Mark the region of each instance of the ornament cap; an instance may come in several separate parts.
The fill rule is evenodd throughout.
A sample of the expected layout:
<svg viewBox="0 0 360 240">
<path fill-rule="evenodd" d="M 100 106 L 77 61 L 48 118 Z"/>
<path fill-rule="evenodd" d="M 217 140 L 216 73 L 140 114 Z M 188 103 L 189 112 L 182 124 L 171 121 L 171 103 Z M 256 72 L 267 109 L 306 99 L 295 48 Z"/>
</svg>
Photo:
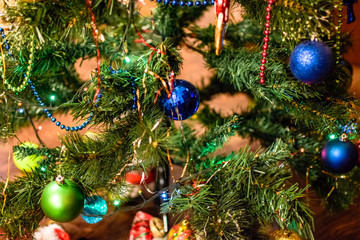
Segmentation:
<svg viewBox="0 0 360 240">
<path fill-rule="evenodd" d="M 59 185 L 60 185 L 64 184 L 64 180 L 65 180 L 63 176 L 59 175 L 58 175 L 55 180 L 57 181 L 55 182 Z"/>
<path fill-rule="evenodd" d="M 339 141 L 340 140 L 342 142 L 347 142 L 348 140 L 348 135 L 345 133 L 343 133 L 340 137 Z"/>
</svg>

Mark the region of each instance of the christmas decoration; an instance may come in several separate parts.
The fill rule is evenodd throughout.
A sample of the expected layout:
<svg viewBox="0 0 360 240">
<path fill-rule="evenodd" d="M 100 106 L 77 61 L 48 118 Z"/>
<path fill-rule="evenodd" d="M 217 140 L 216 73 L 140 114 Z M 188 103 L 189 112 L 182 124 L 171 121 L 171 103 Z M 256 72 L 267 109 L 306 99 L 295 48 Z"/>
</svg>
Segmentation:
<svg viewBox="0 0 360 240">
<path fill-rule="evenodd" d="M 219 55 L 222 49 L 223 45 L 224 38 L 226 26 L 229 19 L 229 15 L 230 9 L 229 11 L 230 4 L 230 0 L 215 0 L 216 21 L 215 34 L 215 43 L 216 55 Z"/>
<path fill-rule="evenodd" d="M 56 224 L 50 224 L 50 225 L 42 227 L 41 227 L 33 234 L 34 240 L 70 240 L 70 238 L 69 234 L 64 231 L 64 230 L 60 225 Z"/>
<path fill-rule="evenodd" d="M 337 26 L 335 26 L 336 33 L 335 34 L 336 41 L 335 46 L 335 56 L 336 64 L 340 64 L 339 63 L 341 56 L 341 50 L 340 52 L 341 46 L 341 36 L 342 18 L 342 5 L 340 2 L 336 2 L 338 3 L 334 7 L 338 9 L 337 22 Z"/>
<path fill-rule="evenodd" d="M 47 185 L 44 190 L 41 197 L 41 207 L 44 212 L 46 216 L 55 221 L 60 222 L 68 222 L 74 219 L 79 216 L 84 206 L 84 196 L 82 191 L 80 187 L 74 182 L 70 180 L 66 179 L 65 180 L 62 176 L 58 176 L 55 181 L 52 182 Z"/>
<path fill-rule="evenodd" d="M 342 136 L 338 139 L 331 140 L 325 144 L 322 150 L 321 155 L 324 166 L 331 171 L 335 173 L 344 173 L 348 172 L 354 168 L 358 161 L 358 150 L 356 146 L 350 141 L 348 141 L 346 134 L 342 134 Z"/>
<path fill-rule="evenodd" d="M 51 122 L 55 123 L 56 126 L 60 127 L 60 129 L 68 131 L 77 131 L 81 130 L 87 126 L 92 120 L 93 113 L 90 113 L 90 115 L 87 120 L 77 126 L 71 127 L 72 126 L 67 126 L 63 124 L 54 117 L 53 118 L 53 114 L 46 108 L 43 108 L 43 111 L 51 121 Z M 42 98 L 39 95 L 38 91 L 37 91 L 35 86 L 33 82 L 29 79 L 28 78 L 28 82 L 30 86 L 33 91 L 34 96 L 39 103 L 41 107 L 44 107 L 46 105 L 42 102 Z M 101 94 L 98 94 L 97 98 L 100 100 L 101 96 Z"/>
<path fill-rule="evenodd" d="M 264 34 L 265 34 L 264 41 L 262 56 L 260 71 L 260 75 L 259 73 L 260 78 L 260 82 L 261 84 L 265 84 L 265 76 L 264 72 L 266 68 L 265 66 L 267 53 L 268 45 L 269 41 L 269 37 L 270 31 L 269 32 L 270 27 L 270 23 L 271 15 L 270 16 L 271 8 L 272 3 L 273 5 L 273 0 L 269 0 L 268 3 L 268 5 L 266 9 L 267 14 L 266 17 L 265 29 Z"/>
<path fill-rule="evenodd" d="M 349 24 L 355 21 L 356 20 L 353 7 L 353 4 L 357 2 L 357 0 L 343 0 L 345 6 L 346 4 L 347 8 L 347 23 Z"/>
<path fill-rule="evenodd" d="M 135 171 L 127 172 L 125 177 L 126 183 L 127 183 L 130 190 L 127 195 L 129 197 L 134 198 L 138 196 L 140 191 L 143 184 L 152 184 L 148 187 L 152 189 L 154 188 L 153 184 L 155 180 L 156 176 L 155 170 L 150 170 L 152 171 L 148 171 L 146 174 L 143 172 Z"/>
<path fill-rule="evenodd" d="M 291 54 L 290 59 L 290 67 L 291 71 L 296 78 L 300 81 L 306 83 L 318 83 L 328 78 L 333 68 L 334 64 L 334 58 L 330 48 L 322 42 L 316 41 L 306 41 L 296 46 Z"/>
<path fill-rule="evenodd" d="M 159 218 L 153 217 L 150 221 L 150 229 L 154 237 L 163 237 L 165 234 L 163 221 Z"/>
<path fill-rule="evenodd" d="M 152 171 L 148 171 L 146 174 L 143 172 L 135 171 L 127 172 L 126 175 L 126 182 L 129 184 L 139 185 L 143 182 L 142 181 L 147 184 L 148 184 L 154 181 L 156 177 L 155 170 L 150 170 Z"/>
<path fill-rule="evenodd" d="M 141 211 L 138 211 L 135 216 L 133 221 L 131 230 L 130 231 L 130 235 L 129 240 L 150 240 L 154 238 L 155 237 L 161 237 L 165 234 L 164 232 L 163 225 L 159 222 L 161 222 L 161 220 L 152 216 L 151 215 Z"/>
<path fill-rule="evenodd" d="M 160 98 L 160 106 L 166 115 L 170 118 L 177 120 L 185 120 L 191 117 L 197 110 L 199 106 L 200 99 L 199 94 L 195 86 L 189 82 L 184 80 L 176 79 L 173 84 L 173 88 L 170 97 L 164 91 Z"/>
<path fill-rule="evenodd" d="M 270 234 L 270 240 L 301 240 L 300 236 L 295 232 L 294 231 L 286 230 L 277 230 Z"/>
<path fill-rule="evenodd" d="M 106 202 L 102 197 L 95 195 L 94 196 L 88 197 L 85 200 L 84 208 L 82 213 L 81 216 L 84 220 L 86 222 L 90 224 L 93 224 L 98 222 L 102 220 L 107 211 L 107 206 Z M 91 215 L 95 215 L 96 216 L 91 216 Z"/>
<path fill-rule="evenodd" d="M 193 230 L 191 230 L 189 222 L 187 220 L 183 220 L 182 222 L 173 226 L 170 230 L 168 234 L 168 239 L 171 240 L 195 240 Z"/>
<path fill-rule="evenodd" d="M 40 156 L 35 154 L 29 155 L 25 157 L 22 157 L 22 153 L 21 155 L 18 149 L 17 151 L 14 151 L 13 155 L 13 159 L 14 163 L 18 169 L 24 172 L 32 172 L 34 168 L 39 167 L 39 163 L 43 160 L 43 156 Z M 19 146 L 22 147 L 36 149 L 40 147 L 36 144 L 31 142 L 24 142 L 24 143 Z"/>
</svg>

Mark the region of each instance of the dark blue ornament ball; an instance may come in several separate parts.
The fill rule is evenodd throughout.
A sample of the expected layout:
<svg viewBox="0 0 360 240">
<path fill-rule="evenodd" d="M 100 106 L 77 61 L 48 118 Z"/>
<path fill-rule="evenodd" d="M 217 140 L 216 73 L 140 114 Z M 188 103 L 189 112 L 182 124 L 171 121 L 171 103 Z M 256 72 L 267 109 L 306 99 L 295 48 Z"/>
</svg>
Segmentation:
<svg viewBox="0 0 360 240">
<path fill-rule="evenodd" d="M 164 90 L 159 99 L 160 107 L 168 117 L 177 120 L 184 120 L 189 118 L 196 113 L 197 109 L 198 109 L 200 100 L 199 93 L 195 86 L 189 82 L 184 80 L 178 79 L 174 81 L 173 89 L 171 94 L 169 98 Z"/>
<path fill-rule="evenodd" d="M 344 142 L 338 139 L 334 139 L 326 143 L 321 152 L 322 161 L 326 168 L 335 173 L 346 173 L 350 171 L 354 168 L 357 163 L 358 159 L 358 150 L 356 146 L 352 142 L 348 141 Z"/>
<path fill-rule="evenodd" d="M 82 215 L 81 215 L 85 222 L 92 224 L 96 223 L 102 220 L 103 218 L 102 216 L 106 215 L 107 211 L 107 206 L 106 202 L 102 197 L 95 195 L 92 196 L 85 199 L 85 204 L 84 206 Z"/>
<path fill-rule="evenodd" d="M 290 67 L 291 71 L 296 78 L 300 81 L 306 83 L 318 83 L 328 78 L 334 66 L 334 58 L 331 49 L 325 44 L 321 42 L 313 41 L 306 41 L 296 46 L 291 54 L 290 59 Z"/>
</svg>

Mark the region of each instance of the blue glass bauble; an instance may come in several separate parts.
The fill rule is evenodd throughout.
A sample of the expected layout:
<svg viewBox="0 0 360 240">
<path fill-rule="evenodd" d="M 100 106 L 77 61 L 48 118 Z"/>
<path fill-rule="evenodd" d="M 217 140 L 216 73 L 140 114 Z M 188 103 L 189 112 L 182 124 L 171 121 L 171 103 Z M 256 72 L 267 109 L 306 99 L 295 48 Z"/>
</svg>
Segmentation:
<svg viewBox="0 0 360 240">
<path fill-rule="evenodd" d="M 321 42 L 313 41 L 306 41 L 296 46 L 291 54 L 290 59 L 290 67 L 291 71 L 296 78 L 300 81 L 306 83 L 318 83 L 328 78 L 334 66 L 334 58 L 331 49 L 325 44 Z"/>
<path fill-rule="evenodd" d="M 173 89 L 169 98 L 164 90 L 160 97 L 159 102 L 161 108 L 167 116 L 175 120 L 184 120 L 189 118 L 196 113 L 197 109 L 198 109 L 200 100 L 199 93 L 195 86 L 189 82 L 184 80 L 176 79 L 173 84 Z"/>
<path fill-rule="evenodd" d="M 326 168 L 335 173 L 345 173 L 350 171 L 354 168 L 357 163 L 358 159 L 358 151 L 356 146 L 350 141 L 341 141 L 337 138 L 326 143 L 321 152 L 322 161 Z"/>
<path fill-rule="evenodd" d="M 85 199 L 85 203 L 83 211 L 81 215 L 85 222 L 92 224 L 96 223 L 102 220 L 104 215 L 107 213 L 107 205 L 105 200 L 99 196 L 95 195 L 92 196 Z M 89 216 L 92 215 L 94 216 Z"/>
</svg>

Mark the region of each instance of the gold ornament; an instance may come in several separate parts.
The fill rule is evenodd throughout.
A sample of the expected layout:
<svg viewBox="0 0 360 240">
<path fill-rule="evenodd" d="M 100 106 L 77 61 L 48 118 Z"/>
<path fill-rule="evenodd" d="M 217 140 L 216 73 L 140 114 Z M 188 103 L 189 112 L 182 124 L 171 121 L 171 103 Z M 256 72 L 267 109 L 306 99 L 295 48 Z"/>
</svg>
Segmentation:
<svg viewBox="0 0 360 240">
<path fill-rule="evenodd" d="M 194 233 L 188 221 L 187 220 L 183 220 L 180 224 L 174 225 L 170 230 L 168 234 L 168 240 L 195 240 Z"/>
<path fill-rule="evenodd" d="M 279 230 L 272 232 L 270 235 L 270 240 L 301 240 L 300 236 L 295 232 L 290 230 Z"/>
</svg>

